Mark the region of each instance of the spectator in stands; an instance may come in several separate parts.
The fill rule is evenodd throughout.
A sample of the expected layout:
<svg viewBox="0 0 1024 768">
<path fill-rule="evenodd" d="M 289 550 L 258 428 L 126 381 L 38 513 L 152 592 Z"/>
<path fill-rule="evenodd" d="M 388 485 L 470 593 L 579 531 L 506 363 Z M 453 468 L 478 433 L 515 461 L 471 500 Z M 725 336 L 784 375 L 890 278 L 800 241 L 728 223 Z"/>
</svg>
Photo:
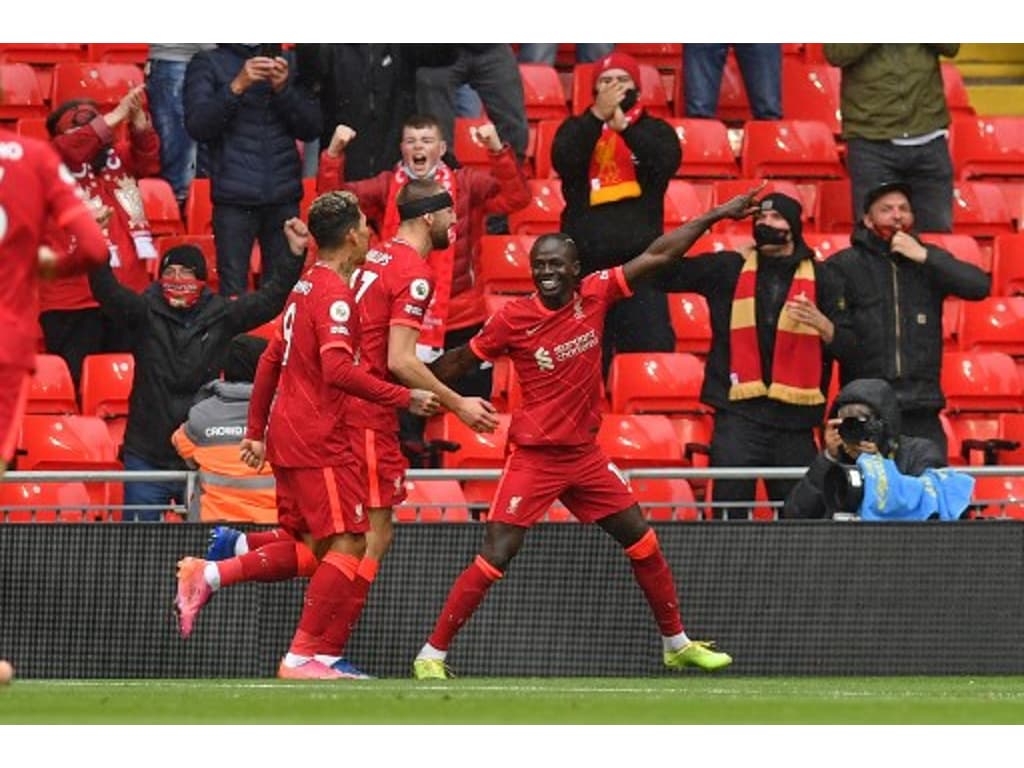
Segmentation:
<svg viewBox="0 0 1024 768">
<path fill-rule="evenodd" d="M 902 434 L 900 410 L 896 395 L 888 383 L 880 379 L 857 379 L 843 386 L 832 407 L 832 417 L 827 421 L 824 432 L 824 448 L 811 462 L 806 475 L 793 488 L 786 500 L 783 516 L 789 518 L 823 518 L 832 515 L 825 498 L 825 478 L 828 471 L 837 464 L 853 465 L 861 453 L 875 453 L 894 460 L 900 474 L 916 477 L 922 475 L 926 469 L 946 467 L 946 452 L 931 440 Z M 845 419 L 852 419 L 858 422 L 860 429 L 851 431 L 839 428 Z"/>
<path fill-rule="evenodd" d="M 363 139 L 348 125 L 339 125 L 322 157 L 318 185 L 318 190 L 346 189 L 356 194 L 368 219 L 374 222 L 382 240 L 395 236 L 399 222 L 396 200 L 398 193 L 411 179 L 431 179 L 440 182 L 454 199 L 457 220 L 454 243 L 442 252 L 434 251 L 429 258 L 436 280 L 435 295 L 421 334 L 421 344 L 438 351 L 459 346 L 478 331 L 486 318 L 482 290 L 478 281 L 480 241 L 485 232 L 484 217 L 491 214 L 507 214 L 524 208 L 530 202 L 530 191 L 512 150 L 491 123 L 478 127 L 478 137 L 489 149 L 491 169 L 466 168 L 452 169 L 441 159 L 447 149 L 438 122 L 430 116 L 414 115 L 404 121 L 400 150 L 402 159 L 393 169 L 362 181 L 348 181 L 348 151 Z M 472 373 L 453 387 L 461 394 L 490 397 L 492 370 L 488 367 Z M 422 349 L 423 355 L 437 354 Z"/>
<path fill-rule="evenodd" d="M 538 63 L 550 66 L 555 66 L 559 43 L 522 43 L 519 48 L 518 61 L 522 63 Z M 614 48 L 615 43 L 575 43 L 575 59 L 577 63 L 588 63 L 597 61 L 611 53 Z"/>
<path fill-rule="evenodd" d="M 454 145 L 454 123 L 456 111 L 456 91 L 462 84 L 469 84 L 478 95 L 489 117 L 498 128 L 498 132 L 511 146 L 519 162 L 524 160 L 529 136 L 524 101 L 522 82 L 514 53 L 508 44 L 460 44 L 448 46 L 450 63 L 440 64 L 425 61 L 417 68 L 416 75 L 418 111 L 437 117 L 444 139 Z M 444 58 L 435 54 L 435 62 Z"/>
<path fill-rule="evenodd" d="M 136 179 L 158 174 L 160 143 L 143 106 L 144 87 L 138 86 L 130 90 L 110 112 L 101 115 L 95 101 L 75 99 L 62 104 L 48 116 L 46 124 L 54 146 L 96 212 L 102 212 L 103 228 L 108 241 L 109 261 L 119 282 L 132 291 L 141 291 L 152 282 L 146 264 L 158 258 Z M 130 330 L 101 311 L 91 293 L 84 274 L 40 284 L 40 321 L 48 351 L 66 359 L 77 389 L 84 357 L 95 353 L 125 351 L 131 343 Z M 78 245 L 57 227 L 49 231 L 48 242 L 58 252 L 72 252 Z M 126 122 L 128 126 L 127 139 L 115 142 L 115 131 Z"/>
<path fill-rule="evenodd" d="M 234 300 L 214 294 L 205 285 L 208 270 L 201 250 L 185 244 L 166 251 L 160 263 L 160 279 L 140 295 L 118 284 L 109 268 L 102 268 L 89 275 L 91 290 L 102 308 L 127 327 L 134 329 L 135 370 L 122 455 L 126 471 L 181 470 L 187 469 L 171 443 L 171 435 L 186 418 L 198 390 L 222 371 L 231 339 L 268 321 L 280 313 L 302 267 L 305 254 L 289 254 L 283 267 L 258 290 Z M 161 513 L 157 506 L 168 504 L 172 498 L 184 503 L 184 484 L 156 482 L 130 482 L 125 484 L 124 504 L 151 505 L 155 509 L 125 512 L 123 520 L 158 521 Z M 291 218 L 284 227 L 302 223 Z"/>
<path fill-rule="evenodd" d="M 681 153 L 678 139 L 667 122 L 647 114 L 639 103 L 640 69 L 634 57 L 615 51 L 596 64 L 595 102 L 580 115 L 567 118 L 557 131 L 552 148 L 552 164 L 562 179 L 562 190 L 566 205 L 562 214 L 561 229 L 577 243 L 584 275 L 621 265 L 643 252 L 664 230 L 664 197 L 669 181 L 680 164 Z M 606 372 L 614 352 L 653 351 L 674 351 L 675 341 L 670 322 L 666 297 L 644 281 L 634 286 L 634 296 L 613 306 L 606 317 L 603 362 Z"/>
<path fill-rule="evenodd" d="M 198 51 L 213 49 L 215 45 L 202 43 L 188 44 L 184 43 L 162 44 L 150 43 L 146 70 L 146 90 L 154 127 L 160 138 L 160 174 L 172 187 L 180 208 L 183 213 L 191 182 L 196 174 L 197 145 L 185 128 L 184 97 L 185 72 L 189 61 Z"/>
<path fill-rule="evenodd" d="M 310 141 L 319 137 L 322 125 L 316 99 L 306 86 L 298 82 L 278 44 L 246 45 L 220 43 L 216 49 L 197 53 L 187 68 L 185 91 L 186 127 L 194 139 L 209 143 L 213 221 L 221 295 L 234 296 L 245 293 L 253 242 L 259 240 L 264 281 L 269 280 L 289 262 L 287 242 L 282 232 L 284 222 L 297 215 L 303 191 L 300 158 L 295 140 Z"/>
<path fill-rule="evenodd" d="M 861 378 L 879 378 L 888 381 L 896 392 L 901 413 L 901 427 L 904 434 L 931 439 L 945 450 L 948 444 L 938 416 L 945 403 L 940 384 L 943 300 L 949 295 L 975 301 L 987 297 L 991 286 L 991 277 L 975 266 L 961 261 L 939 247 L 921 242 L 916 235 L 916 218 L 909 185 L 899 182 L 882 183 L 870 190 L 862 201 L 863 214 L 852 235 L 850 247 L 833 255 L 825 264 L 845 284 L 843 289 L 858 347 L 855 354 L 840 358 L 840 378 L 843 385 Z"/>
<path fill-rule="evenodd" d="M 953 172 L 947 139 L 950 117 L 946 102 L 938 56 L 955 57 L 960 44 L 876 43 L 826 43 L 823 48 L 827 61 L 842 69 L 841 88 L 842 135 L 847 142 L 847 165 L 851 181 L 854 222 L 859 218 L 858 206 L 868 193 L 884 181 L 900 181 L 908 185 L 914 197 L 920 231 L 952 232 Z"/>
<path fill-rule="evenodd" d="M 713 467 L 793 466 L 809 464 L 817 452 L 812 431 L 822 423 L 833 358 L 848 359 L 855 345 L 843 306 L 840 282 L 817 262 L 802 237 L 801 204 L 793 198 L 777 193 L 765 196 L 753 221 L 754 246 L 741 252 L 723 251 L 680 259 L 663 274 L 662 287 L 668 291 L 694 291 L 706 296 L 711 318 L 712 338 L 700 400 L 715 409 L 710 460 Z M 755 479 L 729 480 L 716 479 L 713 488 L 714 502 L 750 502 L 754 497 Z M 785 500 L 796 480 L 769 480 L 765 483 L 771 500 Z M 725 517 L 746 517 L 749 509 L 741 506 L 715 511 Z"/>
<path fill-rule="evenodd" d="M 781 75 L 782 52 L 781 44 L 716 44 L 686 43 L 683 47 L 683 70 L 686 117 L 716 119 L 723 73 L 729 47 L 733 47 L 745 86 L 754 120 L 777 120 L 782 118 Z"/>
<path fill-rule="evenodd" d="M 240 445 L 245 433 L 249 404 L 259 357 L 268 344 L 265 338 L 241 334 L 231 341 L 224 369 L 224 378 L 211 380 L 201 388 L 185 422 L 173 434 L 171 439 L 177 452 L 190 468 L 199 470 L 200 518 L 203 522 L 220 521 L 233 521 L 276 525 L 278 519 L 273 471 L 269 463 L 256 470 L 239 460 Z"/>
</svg>

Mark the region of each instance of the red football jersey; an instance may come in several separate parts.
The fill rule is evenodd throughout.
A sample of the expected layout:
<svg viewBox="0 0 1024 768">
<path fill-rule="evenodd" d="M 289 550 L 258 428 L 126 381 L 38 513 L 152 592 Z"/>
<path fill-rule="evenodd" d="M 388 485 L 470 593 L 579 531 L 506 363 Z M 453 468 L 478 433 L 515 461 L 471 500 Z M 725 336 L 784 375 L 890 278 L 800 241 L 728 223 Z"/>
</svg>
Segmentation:
<svg viewBox="0 0 1024 768">
<path fill-rule="evenodd" d="M 359 364 L 373 376 L 392 382 L 396 381 L 389 371 L 387 362 L 389 333 L 391 325 L 405 325 L 420 329 L 433 292 L 433 278 L 429 266 L 414 248 L 404 241 L 396 238 L 370 250 L 363 265 L 353 273 L 351 284 L 359 311 L 361 334 Z M 387 432 L 398 432 L 397 412 L 394 408 L 373 403 L 361 404 L 349 420 L 356 426 Z"/>
<path fill-rule="evenodd" d="M 4 272 L 0 285 L 0 327 L 4 327 L 3 340 L 0 344 L 0 364 L 32 368 L 36 349 L 38 305 L 38 250 L 48 223 L 64 228 L 76 216 L 91 217 L 79 196 L 77 184 L 54 150 L 46 143 L 21 137 L 6 131 L 0 131 L 0 251 Z"/>
<path fill-rule="evenodd" d="M 345 418 L 349 402 L 363 403 L 338 388 L 324 383 L 321 353 L 330 347 L 341 346 L 354 353 L 359 345 L 360 325 L 354 297 L 348 285 L 332 268 L 318 262 L 305 272 L 293 288 L 283 313 L 280 327 L 265 354 L 280 362 L 281 370 L 275 399 L 271 408 L 266 438 L 268 459 L 272 465 L 284 467 L 315 467 L 332 465 L 349 452 L 348 437 L 345 432 Z"/>
<path fill-rule="evenodd" d="M 504 355 L 509 356 L 519 379 L 522 393 L 522 406 L 512 416 L 509 438 L 513 444 L 539 446 L 592 444 L 601 424 L 602 374 L 602 337 L 606 312 L 614 302 L 631 295 L 621 267 L 592 274 L 583 279 L 578 291 L 567 305 L 556 311 L 546 309 L 536 294 L 511 302 L 491 318 L 469 343 L 473 352 L 482 359 L 492 361 Z"/>
</svg>

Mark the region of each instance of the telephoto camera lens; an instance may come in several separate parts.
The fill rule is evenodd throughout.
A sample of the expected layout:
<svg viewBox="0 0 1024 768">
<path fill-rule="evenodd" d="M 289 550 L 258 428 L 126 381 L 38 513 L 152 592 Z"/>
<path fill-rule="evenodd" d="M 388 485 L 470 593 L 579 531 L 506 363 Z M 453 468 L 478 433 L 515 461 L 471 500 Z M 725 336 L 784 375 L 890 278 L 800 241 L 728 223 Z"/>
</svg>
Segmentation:
<svg viewBox="0 0 1024 768">
<path fill-rule="evenodd" d="M 837 464 L 827 470 L 824 481 L 824 497 L 827 511 L 831 514 L 841 513 L 854 514 L 858 513 L 864 496 L 864 486 L 862 474 L 857 466 Z"/>
</svg>

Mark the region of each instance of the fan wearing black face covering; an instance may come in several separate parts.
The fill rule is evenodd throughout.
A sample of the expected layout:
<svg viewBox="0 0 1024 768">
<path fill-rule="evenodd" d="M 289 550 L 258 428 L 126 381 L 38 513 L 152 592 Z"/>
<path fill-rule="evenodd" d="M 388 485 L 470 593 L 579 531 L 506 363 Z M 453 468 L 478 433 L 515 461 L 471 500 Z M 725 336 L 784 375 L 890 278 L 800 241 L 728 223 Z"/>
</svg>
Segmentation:
<svg viewBox="0 0 1024 768">
<path fill-rule="evenodd" d="M 707 301 L 711 318 L 712 338 L 700 400 L 715 410 L 711 451 L 711 467 L 806 466 L 817 454 L 813 430 L 822 424 L 833 359 L 846 357 L 854 347 L 840 284 L 823 270 L 802 238 L 801 203 L 783 194 L 766 194 L 753 221 L 754 245 L 742 251 L 724 251 L 681 258 L 662 274 L 659 287 L 664 291 L 701 293 Z M 718 517 L 747 518 L 751 509 L 742 503 L 755 499 L 755 479 L 714 481 L 713 501 L 735 503 L 736 507 L 715 509 Z M 792 480 L 766 480 L 769 498 L 782 502 L 796 482 Z"/>
<path fill-rule="evenodd" d="M 840 361 L 841 384 L 863 378 L 886 379 L 897 395 L 904 434 L 929 438 L 946 450 L 947 440 L 938 415 L 946 403 L 939 383 L 943 350 L 942 321 L 944 299 L 951 296 L 973 301 L 985 298 L 990 292 L 991 277 L 979 268 L 958 259 L 953 254 L 927 242 L 928 235 L 916 235 L 912 188 L 901 182 L 885 182 L 870 190 L 863 201 L 863 216 L 852 232 L 851 246 L 833 255 L 825 264 L 843 283 L 851 322 L 858 345 L 857 353 Z"/>
</svg>

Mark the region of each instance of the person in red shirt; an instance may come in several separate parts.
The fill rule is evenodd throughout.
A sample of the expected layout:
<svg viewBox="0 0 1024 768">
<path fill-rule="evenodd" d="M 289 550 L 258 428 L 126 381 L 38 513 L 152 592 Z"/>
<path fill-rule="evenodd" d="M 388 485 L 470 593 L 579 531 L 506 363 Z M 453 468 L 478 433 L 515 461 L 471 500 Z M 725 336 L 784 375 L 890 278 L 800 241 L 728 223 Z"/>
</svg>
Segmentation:
<svg viewBox="0 0 1024 768">
<path fill-rule="evenodd" d="M 108 243 L 110 264 L 119 283 L 139 294 L 153 281 L 146 264 L 153 264 L 157 256 L 136 179 L 159 174 L 159 139 L 144 108 L 144 86 L 137 86 L 129 91 L 115 108 L 101 115 L 95 101 L 80 99 L 67 101 L 54 110 L 46 121 L 53 145 L 86 195 L 87 203 L 98 210 L 109 209 L 111 216 L 103 226 Z M 48 350 L 65 358 L 77 387 L 84 357 L 95 353 L 128 350 L 128 328 L 102 312 L 84 277 L 71 277 L 43 286 L 40 292 L 41 323 Z M 57 230 L 51 234 L 50 243 L 56 250 L 67 250 L 75 246 Z M 128 139 L 117 142 L 115 132 L 127 122 Z"/>
<path fill-rule="evenodd" d="M 593 273 L 579 281 L 581 266 L 574 241 L 562 232 L 539 236 L 531 251 L 531 264 L 536 293 L 509 303 L 465 346 L 447 352 L 432 366 L 441 380 L 449 380 L 477 362 L 509 355 L 521 382 L 523 406 L 513 414 L 509 433 L 510 453 L 488 517 L 485 540 L 478 556 L 456 580 L 429 639 L 413 662 L 413 675 L 420 679 L 448 678 L 445 661 L 450 643 L 519 550 L 527 532 L 557 498 L 582 522 L 598 524 L 622 546 L 662 633 L 664 663 L 671 668 L 694 666 L 711 671 L 732 663 L 730 655 L 713 650 L 711 643 L 690 640 L 683 629 L 671 570 L 625 479 L 595 442 L 600 423 L 602 335 L 607 308 L 631 294 L 633 284 L 684 254 L 705 230 L 723 217 L 740 218 L 757 210 L 752 201 L 761 187 L 739 196 L 655 240 L 645 252 L 621 266 Z"/>
<path fill-rule="evenodd" d="M 269 459 L 274 469 L 281 526 L 293 539 L 280 544 L 282 559 L 295 557 L 294 540 L 302 540 L 320 559 L 309 584 L 300 621 L 289 650 L 279 666 L 278 677 L 298 679 L 330 679 L 344 676 L 330 666 L 339 656 L 348 629 L 333 626 L 353 598 L 355 576 L 365 549 L 365 533 L 369 526 L 365 506 L 365 467 L 347 416 L 366 407 L 351 400 L 355 396 L 393 409 L 410 407 L 420 415 L 431 415 L 439 404 L 436 396 L 426 391 L 406 388 L 383 380 L 355 362 L 360 346 L 360 318 L 349 280 L 356 265 L 365 258 L 368 242 L 366 219 L 352 193 L 335 192 L 319 197 L 311 208 L 309 229 L 298 219 L 289 220 L 286 231 L 292 253 L 305 251 L 311 231 L 319 249 L 319 258 L 296 283 L 283 313 L 281 325 L 260 361 L 250 406 L 249 422 L 241 448 L 242 459 L 256 468 Z M 190 635 L 196 615 L 215 589 L 245 579 L 246 562 L 241 558 L 229 566 L 186 557 L 179 564 L 177 605 L 182 636 Z M 251 571 L 272 563 L 278 554 L 270 544 L 252 553 Z"/>
<path fill-rule="evenodd" d="M 106 243 L 101 230 L 81 198 L 75 181 L 54 150 L 44 143 L 0 129 L 0 251 L 3 255 L 4 278 L 0 283 L 0 324 L 4 329 L 0 350 L 0 477 L 14 455 L 35 362 L 37 337 L 38 291 L 39 277 L 50 278 L 79 273 L 103 263 L 106 256 Z M 60 255 L 44 245 L 45 234 L 50 227 L 60 229 L 77 243 L 73 252 Z"/>
</svg>

